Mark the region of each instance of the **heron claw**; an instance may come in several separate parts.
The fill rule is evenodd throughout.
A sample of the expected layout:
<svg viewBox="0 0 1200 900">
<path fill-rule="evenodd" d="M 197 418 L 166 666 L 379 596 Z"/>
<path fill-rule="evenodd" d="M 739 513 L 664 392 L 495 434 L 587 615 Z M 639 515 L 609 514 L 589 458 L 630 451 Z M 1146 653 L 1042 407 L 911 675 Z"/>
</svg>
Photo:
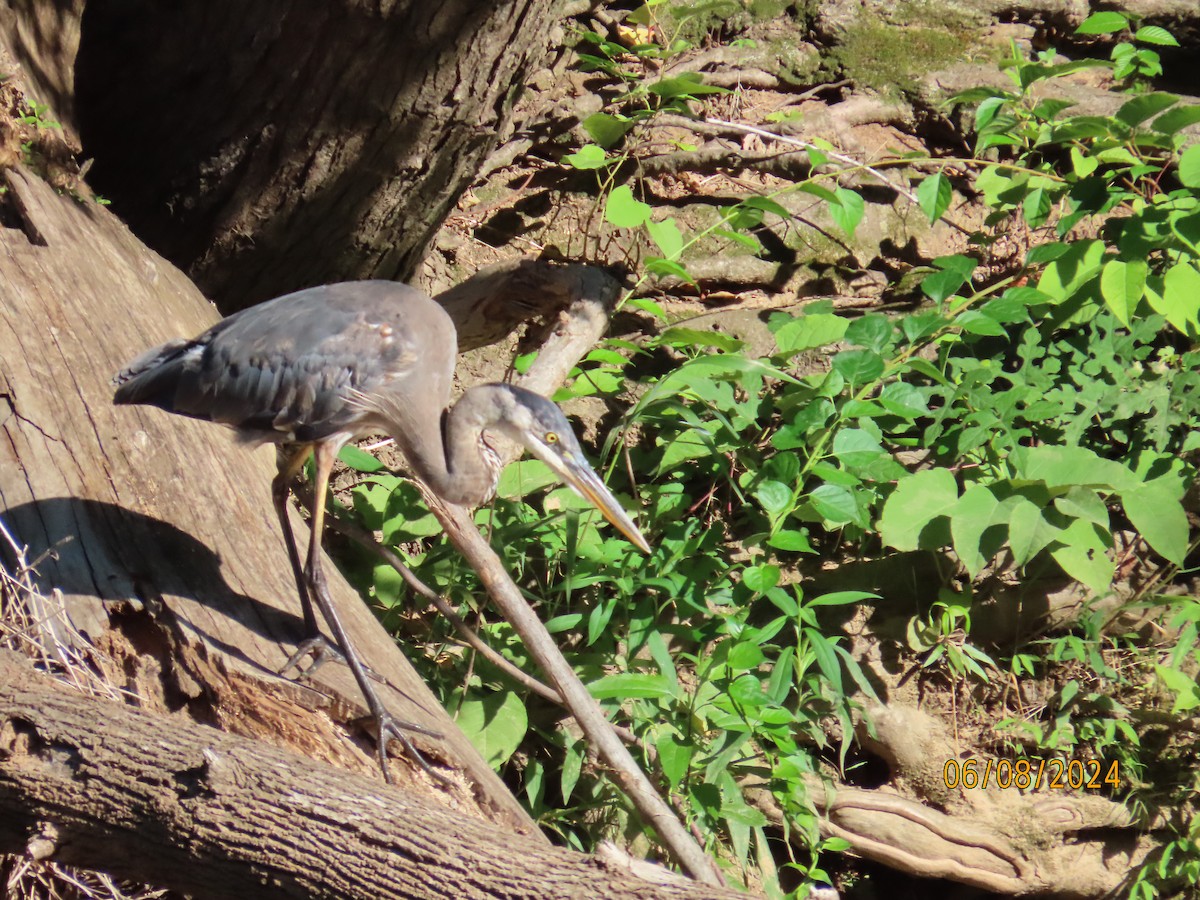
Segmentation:
<svg viewBox="0 0 1200 900">
<path fill-rule="evenodd" d="M 329 661 L 346 663 L 345 657 L 335 644 L 322 635 L 317 635 L 301 642 L 293 653 L 278 671 L 279 675 L 284 676 L 294 668 L 297 672 L 296 679 L 310 678 Z M 364 663 L 363 668 L 368 677 L 381 684 L 387 684 L 386 680 Z M 306 666 L 302 667 L 300 662 L 310 654 L 313 660 Z"/>
<path fill-rule="evenodd" d="M 402 744 L 411 760 L 416 762 L 423 771 L 436 780 L 448 785 L 454 784 L 452 779 L 433 768 L 426 758 L 404 732 L 418 733 L 436 739 L 443 739 L 442 734 L 418 724 L 397 720 L 390 713 L 372 714 L 378 729 L 377 756 L 386 781 L 389 785 L 392 781 L 387 764 L 387 747 L 390 739 L 394 738 Z"/>
</svg>

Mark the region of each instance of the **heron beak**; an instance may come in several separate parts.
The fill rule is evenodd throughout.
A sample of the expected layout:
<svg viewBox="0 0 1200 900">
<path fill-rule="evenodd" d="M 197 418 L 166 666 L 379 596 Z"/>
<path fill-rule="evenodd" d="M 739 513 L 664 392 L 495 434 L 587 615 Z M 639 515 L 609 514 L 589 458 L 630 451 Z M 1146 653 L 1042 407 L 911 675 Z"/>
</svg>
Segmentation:
<svg viewBox="0 0 1200 900">
<path fill-rule="evenodd" d="M 567 485 L 595 506 L 611 524 L 644 553 L 650 553 L 652 548 L 641 532 L 616 499 L 612 495 L 596 473 L 587 463 L 572 456 L 556 457 L 556 466 Z"/>
</svg>

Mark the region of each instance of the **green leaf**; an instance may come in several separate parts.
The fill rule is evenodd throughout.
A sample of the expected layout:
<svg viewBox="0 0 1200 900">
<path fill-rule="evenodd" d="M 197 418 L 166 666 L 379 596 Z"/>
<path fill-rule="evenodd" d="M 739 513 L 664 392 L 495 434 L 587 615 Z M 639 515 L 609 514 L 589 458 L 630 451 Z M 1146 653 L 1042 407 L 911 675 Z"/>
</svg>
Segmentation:
<svg viewBox="0 0 1200 900">
<path fill-rule="evenodd" d="M 1100 287 L 1105 303 L 1123 325 L 1128 327 L 1133 316 L 1144 295 L 1149 266 L 1143 259 L 1127 261 L 1111 260 L 1105 264 L 1101 272 Z"/>
<path fill-rule="evenodd" d="M 688 772 L 695 750 L 691 744 L 684 741 L 674 734 L 669 732 L 664 732 L 658 736 L 655 744 L 658 754 L 659 765 L 671 789 L 677 788 Z"/>
<path fill-rule="evenodd" d="M 1180 157 L 1178 172 L 1180 182 L 1185 186 L 1194 190 L 1200 189 L 1200 144 L 1193 144 L 1184 151 Z"/>
<path fill-rule="evenodd" d="M 674 277 L 691 284 L 696 284 L 695 280 L 684 266 L 674 261 L 656 257 L 651 257 L 644 260 L 645 267 L 651 273 L 661 277 Z"/>
<path fill-rule="evenodd" d="M 771 213 L 786 221 L 791 219 L 792 215 L 787 209 L 777 202 L 768 197 L 762 196 L 751 196 L 741 202 L 741 206 Z"/>
<path fill-rule="evenodd" d="M 561 774 L 561 790 L 564 804 L 569 804 L 582 770 L 582 764 L 586 753 L 584 741 L 580 740 L 573 743 L 565 754 Z"/>
<path fill-rule="evenodd" d="M 1175 565 L 1182 566 L 1188 546 L 1189 528 L 1186 513 L 1181 503 L 1182 496 L 1179 484 L 1165 476 L 1145 483 L 1137 487 L 1121 492 L 1121 500 L 1127 516 L 1144 539 L 1156 552 Z"/>
<path fill-rule="evenodd" d="M 1060 529 L 1046 520 L 1043 509 L 1024 497 L 1015 496 L 1009 514 L 1009 546 L 1017 566 L 1024 566 L 1037 554 L 1057 538 Z"/>
<path fill-rule="evenodd" d="M 509 760 L 528 730 L 528 720 L 525 708 L 517 694 L 509 691 L 492 692 L 480 699 L 472 698 L 465 699 L 457 710 L 456 723 L 489 765 L 496 768 Z"/>
<path fill-rule="evenodd" d="M 808 493 L 807 500 L 817 514 L 821 516 L 826 525 L 834 527 L 855 522 L 860 519 L 860 511 L 853 495 L 847 488 L 830 484 L 823 484 Z"/>
<path fill-rule="evenodd" d="M 919 206 L 925 213 L 931 224 L 937 221 L 944 213 L 949 206 L 953 196 L 953 191 L 949 179 L 941 172 L 926 178 L 917 186 L 916 193 Z"/>
<path fill-rule="evenodd" d="M 1009 457 L 1016 474 L 1014 480 L 1044 483 L 1049 489 L 1066 488 L 1077 485 L 1117 491 L 1123 491 L 1137 486 L 1141 483 L 1131 471 L 1119 463 L 1099 457 L 1095 452 L 1085 447 L 1044 445 L 1030 448 L 1018 448 Z"/>
<path fill-rule="evenodd" d="M 368 474 L 376 473 L 387 469 L 381 462 L 369 453 L 353 445 L 345 445 L 338 454 L 339 460 L 356 471 Z"/>
<path fill-rule="evenodd" d="M 885 367 L 884 361 L 880 355 L 872 351 L 866 350 L 846 350 L 835 355 L 831 364 L 833 370 L 839 374 L 853 386 L 859 386 L 877 379 L 882 375 Z"/>
<path fill-rule="evenodd" d="M 1178 106 L 1167 111 L 1157 118 L 1151 125 L 1152 129 L 1164 134 L 1172 135 L 1200 121 L 1200 105 L 1191 105 L 1187 106 Z"/>
<path fill-rule="evenodd" d="M 994 549 L 989 552 L 982 547 L 983 534 L 991 526 L 1000 503 L 990 489 L 981 485 L 972 485 L 966 489 L 950 512 L 952 541 L 955 552 L 963 563 L 972 578 L 976 577 L 993 555 Z"/>
<path fill-rule="evenodd" d="M 651 207 L 635 198 L 629 185 L 618 185 L 609 195 L 605 208 L 605 219 L 615 226 L 623 228 L 636 228 L 646 223 L 649 219 Z"/>
<path fill-rule="evenodd" d="M 1133 36 L 1139 42 L 1162 46 L 1180 46 L 1177 40 L 1167 29 L 1154 25 L 1140 27 Z"/>
<path fill-rule="evenodd" d="M 793 492 L 789 486 L 777 481 L 765 480 L 754 488 L 752 494 L 773 521 L 791 511 L 793 500 Z"/>
<path fill-rule="evenodd" d="M 497 496 L 512 500 L 518 500 L 531 493 L 557 483 L 561 480 L 545 463 L 536 459 L 523 459 L 510 464 L 502 470 L 496 489 Z"/>
<path fill-rule="evenodd" d="M 600 678 L 587 686 L 589 690 L 596 699 L 629 698 L 675 698 L 678 693 L 678 685 L 673 679 L 661 674 L 631 673 L 617 673 Z"/>
<path fill-rule="evenodd" d="M 664 78 L 652 84 L 648 85 L 647 89 L 651 93 L 668 100 L 680 97 L 688 97 L 719 93 L 729 93 L 728 89 L 712 85 L 703 84 L 701 73 L 689 72 L 676 77 Z"/>
<path fill-rule="evenodd" d="M 790 354 L 834 343 L 842 339 L 849 323 L 845 318 L 833 314 L 817 313 L 794 317 L 775 330 L 775 340 L 780 352 Z"/>
<path fill-rule="evenodd" d="M 659 338 L 659 343 L 668 346 L 693 349 L 698 348 L 713 348 L 729 353 L 739 352 L 744 346 L 744 341 L 722 332 L 690 328 L 682 326 L 674 326 L 663 331 Z"/>
<path fill-rule="evenodd" d="M 743 570 L 742 577 L 743 584 L 750 590 L 756 594 L 763 594 L 778 584 L 781 572 L 778 566 L 767 564 L 747 567 Z"/>
<path fill-rule="evenodd" d="M 885 543 L 901 551 L 912 551 L 922 547 L 921 532 L 934 520 L 951 514 L 959 496 L 956 480 L 949 469 L 935 468 L 919 472 L 899 482 L 896 489 L 885 503 L 879 523 L 880 534 Z"/>
<path fill-rule="evenodd" d="M 601 147 L 607 149 L 619 143 L 624 136 L 633 126 L 634 122 L 625 116 L 618 116 L 599 112 L 585 118 L 581 125 L 591 138 Z"/>
<path fill-rule="evenodd" d="M 608 157 L 602 148 L 594 144 L 587 144 L 574 153 L 568 155 L 563 158 L 568 164 L 578 170 L 589 170 L 603 167 L 608 161 Z"/>
<path fill-rule="evenodd" d="M 1165 111 L 1176 104 L 1180 98 L 1176 95 L 1163 92 L 1155 92 L 1134 97 L 1122 105 L 1115 114 L 1116 118 L 1131 127 L 1135 127 L 1148 119 Z"/>
<path fill-rule="evenodd" d="M 1084 520 L 1075 520 L 1057 536 L 1058 547 L 1051 550 L 1051 555 L 1067 574 L 1083 584 L 1099 596 L 1108 593 L 1115 570 L 1114 562 L 1108 557 L 1109 541 L 1097 526 Z"/>
<path fill-rule="evenodd" d="M 837 203 L 829 203 L 829 211 L 832 219 L 849 237 L 853 237 L 855 231 L 863 216 L 865 207 L 863 199 L 857 192 L 846 188 L 838 187 L 835 192 Z"/>
<path fill-rule="evenodd" d="M 833 454 L 846 468 L 854 468 L 867 465 L 886 455 L 878 439 L 862 429 L 854 428 L 843 428 L 836 433 L 833 443 Z"/>
<path fill-rule="evenodd" d="M 1171 711 L 1176 714 L 1188 712 L 1200 706 L 1200 686 L 1195 679 L 1181 671 L 1156 664 L 1154 668 L 1159 679 L 1168 690 L 1175 694 L 1175 700 Z"/>
<path fill-rule="evenodd" d="M 684 244 L 683 237 L 674 218 L 667 218 L 660 222 L 647 222 L 646 227 L 652 239 L 659 248 L 664 258 L 671 260 L 677 259 L 682 252 Z"/>
<path fill-rule="evenodd" d="M 767 539 L 767 544 L 776 549 L 789 552 L 815 552 L 807 535 L 801 531 L 789 530 L 784 529 L 777 532 Z"/>
<path fill-rule="evenodd" d="M 1184 334 L 1193 333 L 1200 329 L 1197 317 L 1200 312 L 1200 273 L 1190 261 L 1183 260 L 1170 267 L 1163 278 L 1163 288 L 1161 294 L 1147 288 L 1146 296 L 1150 306 L 1160 313 L 1177 329 Z"/>
<path fill-rule="evenodd" d="M 1076 30 L 1076 34 L 1108 34 L 1123 30 L 1127 25 L 1127 18 L 1119 12 L 1104 11 L 1095 13 L 1087 17 Z"/>
</svg>

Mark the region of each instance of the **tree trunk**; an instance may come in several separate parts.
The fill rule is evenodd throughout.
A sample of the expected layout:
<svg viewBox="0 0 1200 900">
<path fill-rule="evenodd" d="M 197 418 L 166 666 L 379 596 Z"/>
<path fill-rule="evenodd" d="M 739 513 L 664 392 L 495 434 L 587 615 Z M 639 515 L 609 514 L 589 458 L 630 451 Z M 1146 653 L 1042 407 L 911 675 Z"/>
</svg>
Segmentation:
<svg viewBox="0 0 1200 900">
<path fill-rule="evenodd" d="M 556 17 L 553 0 L 504 0 L 490 3 L 345 0 L 316 6 L 287 0 L 254 3 L 220 0 L 198 4 L 164 4 L 150 0 L 84 4 L 79 0 L 14 0 L 10 27 L 19 59 L 95 161 L 89 179 L 137 234 L 186 271 L 228 312 L 294 289 L 339 280 L 372 277 L 401 280 L 411 275 L 433 233 L 509 125 L 510 108 L 529 66 L 545 54 Z"/>
<path fill-rule="evenodd" d="M 294 642 L 303 636 L 296 592 L 268 493 L 274 470 L 272 450 L 237 448 L 225 430 L 149 409 L 112 406 L 109 375 L 146 347 L 181 334 L 194 334 L 215 321 L 216 313 L 181 273 L 146 249 L 105 209 L 59 195 L 37 177 L 13 169 L 6 198 L 16 206 L 0 222 L 19 216 L 25 229 L 0 228 L 0 281 L 5 287 L 0 322 L 0 507 L 9 531 L 26 545 L 46 596 L 58 589 L 70 620 L 100 648 L 94 662 L 151 709 L 210 724 L 377 777 L 370 740 L 345 727 L 364 713 L 357 687 L 343 665 L 330 663 L 308 684 L 276 676 Z M 331 590 L 355 644 L 371 668 L 388 681 L 381 692 L 392 713 L 445 735 L 415 740 L 429 760 L 449 772 L 455 786 L 442 786 L 403 756 L 392 763 L 397 780 L 509 831 L 539 835 L 532 822 L 455 726 L 363 603 L 330 563 Z M 297 534 L 308 530 L 296 516 Z"/>
<path fill-rule="evenodd" d="M 0 852 L 30 854 L 162 886 L 196 897 L 329 898 L 375 900 L 459 897 L 548 898 L 731 900 L 742 895 L 682 881 L 653 884 L 607 868 L 594 859 L 527 838 L 503 834 L 477 819 L 441 807 L 416 794 L 381 787 L 375 781 L 341 772 L 197 725 L 171 721 L 56 687 L 16 654 L 0 653 Z"/>
</svg>

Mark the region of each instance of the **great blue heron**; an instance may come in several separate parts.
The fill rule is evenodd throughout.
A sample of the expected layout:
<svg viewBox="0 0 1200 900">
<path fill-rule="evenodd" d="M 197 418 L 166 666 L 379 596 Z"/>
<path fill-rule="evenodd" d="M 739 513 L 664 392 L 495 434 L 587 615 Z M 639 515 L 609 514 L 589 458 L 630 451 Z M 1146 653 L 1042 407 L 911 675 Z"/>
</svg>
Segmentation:
<svg viewBox="0 0 1200 900">
<path fill-rule="evenodd" d="M 499 478 L 500 458 L 483 436 L 488 429 L 519 442 L 596 507 L 641 550 L 649 552 L 648 543 L 587 462 L 567 420 L 555 404 L 532 392 L 506 383 L 474 386 L 448 409 L 457 348 L 454 323 L 437 303 L 414 288 L 388 281 L 364 281 L 309 288 L 233 314 L 194 339 L 171 341 L 144 353 L 116 376 L 115 404 L 151 404 L 167 411 L 231 426 L 243 442 L 281 444 L 272 493 L 299 592 L 308 637 L 289 665 L 308 648 L 323 644 L 311 600 L 314 596 L 379 728 L 377 751 L 384 776 L 389 782 L 386 747 L 391 736 L 416 753 L 403 731 L 429 731 L 394 719 L 382 704 L 334 609 L 321 567 L 324 502 L 331 468 L 340 449 L 354 437 L 383 431 L 393 436 L 419 479 L 438 497 L 455 504 L 477 505 L 489 499 Z M 315 459 L 314 501 L 307 566 L 303 568 L 286 509 L 288 491 L 311 451 Z"/>
</svg>

